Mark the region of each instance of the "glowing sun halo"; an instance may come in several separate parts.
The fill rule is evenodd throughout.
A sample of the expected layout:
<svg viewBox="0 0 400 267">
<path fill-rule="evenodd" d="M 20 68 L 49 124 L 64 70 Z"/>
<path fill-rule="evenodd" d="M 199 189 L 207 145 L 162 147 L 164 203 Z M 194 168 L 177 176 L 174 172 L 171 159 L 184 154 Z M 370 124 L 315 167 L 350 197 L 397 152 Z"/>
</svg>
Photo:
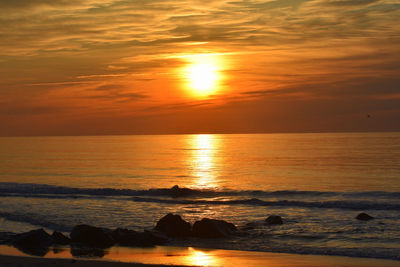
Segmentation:
<svg viewBox="0 0 400 267">
<path fill-rule="evenodd" d="M 185 72 L 186 79 L 188 80 L 188 86 L 193 94 L 200 96 L 205 96 L 209 95 L 213 93 L 217 90 L 218 85 L 218 81 L 221 75 L 218 72 L 218 66 L 215 60 L 211 58 L 207 57 L 203 57 L 201 58 L 197 58 L 190 64 L 188 66 Z"/>
<path fill-rule="evenodd" d="M 188 76 L 190 80 L 193 89 L 203 91 L 210 91 L 215 85 L 215 83 L 217 79 L 217 75 L 215 67 L 211 64 L 207 63 L 196 63 L 189 67 L 188 72 Z"/>
</svg>

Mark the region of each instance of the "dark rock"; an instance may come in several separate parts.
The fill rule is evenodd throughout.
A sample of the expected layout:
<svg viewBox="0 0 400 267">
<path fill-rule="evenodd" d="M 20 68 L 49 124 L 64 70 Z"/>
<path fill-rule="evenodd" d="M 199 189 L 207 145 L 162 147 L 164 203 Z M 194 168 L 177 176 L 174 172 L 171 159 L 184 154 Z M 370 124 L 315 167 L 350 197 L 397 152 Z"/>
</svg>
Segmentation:
<svg viewBox="0 0 400 267">
<path fill-rule="evenodd" d="M 100 258 L 105 257 L 103 256 L 107 254 L 107 252 L 100 248 L 91 247 L 72 245 L 70 251 L 72 256 L 76 257 L 91 258 Z"/>
<path fill-rule="evenodd" d="M 283 223 L 282 218 L 279 216 L 274 215 L 270 215 L 266 220 L 265 218 L 264 225 L 282 225 Z"/>
<path fill-rule="evenodd" d="M 144 233 L 147 234 L 151 234 L 153 240 L 159 244 L 160 245 L 164 244 L 168 242 L 168 237 L 163 233 L 155 231 L 152 231 L 144 230 Z"/>
<path fill-rule="evenodd" d="M 13 242 L 12 242 L 14 246 L 26 247 L 47 246 L 47 247 L 51 245 L 53 241 L 53 238 L 46 232 L 42 229 L 36 229 L 38 230 L 33 230 L 28 232 L 15 235 L 14 238 Z"/>
<path fill-rule="evenodd" d="M 86 225 L 76 225 L 73 229 L 70 235 L 72 242 L 75 242 L 87 245 L 93 247 L 102 248 L 106 248 L 111 246 L 115 243 L 112 237 L 112 232 L 110 229 L 102 228 Z"/>
<path fill-rule="evenodd" d="M 53 243 L 53 238 L 46 232 L 42 229 L 33 230 L 25 233 L 18 234 L 13 237 L 12 244 L 17 248 L 23 252 L 31 255 L 40 256 L 44 256 L 48 251 L 49 246 Z"/>
<path fill-rule="evenodd" d="M 62 245 L 66 245 L 71 243 L 71 239 L 66 236 L 60 232 L 56 231 L 54 231 L 52 235 L 53 239 L 53 243 L 56 244 Z"/>
<path fill-rule="evenodd" d="M 135 238 L 138 233 L 137 231 L 125 229 L 119 228 L 118 228 L 113 231 L 112 232 L 112 236 L 114 240 L 117 244 L 121 244 L 128 243 L 131 239 Z"/>
<path fill-rule="evenodd" d="M 185 221 L 178 215 L 174 215 L 170 213 L 169 213 L 158 221 L 156 225 L 155 230 L 162 232 L 166 234 L 171 237 L 179 237 L 190 236 L 191 234 L 191 224 Z"/>
<path fill-rule="evenodd" d="M 147 231 L 143 232 L 139 232 L 132 230 L 118 228 L 112 232 L 112 237 L 114 238 L 115 242 L 119 244 L 119 245 L 128 246 L 132 246 L 145 247 L 159 245 L 164 244 L 167 240 L 167 239 Z"/>
<path fill-rule="evenodd" d="M 196 191 L 192 189 L 186 188 L 181 188 L 177 185 L 176 185 L 172 187 L 169 192 L 171 196 L 176 198 L 181 197 L 186 197 L 191 195 L 195 193 Z"/>
<path fill-rule="evenodd" d="M 205 218 L 204 218 L 200 221 L 196 221 L 193 226 L 193 235 L 197 237 L 208 238 L 214 238 L 225 237 L 230 235 L 237 230 L 234 224 L 221 220 L 217 220 Z"/>
<path fill-rule="evenodd" d="M 49 247 L 23 247 L 15 246 L 17 249 L 24 253 L 29 255 L 36 256 L 44 257 L 49 251 Z M 1 267 L 1 263 L 0 265 Z"/>
<path fill-rule="evenodd" d="M 374 219 L 375 218 L 365 213 L 361 213 L 357 215 L 356 218 L 358 220 L 368 221 L 369 220 Z"/>
</svg>

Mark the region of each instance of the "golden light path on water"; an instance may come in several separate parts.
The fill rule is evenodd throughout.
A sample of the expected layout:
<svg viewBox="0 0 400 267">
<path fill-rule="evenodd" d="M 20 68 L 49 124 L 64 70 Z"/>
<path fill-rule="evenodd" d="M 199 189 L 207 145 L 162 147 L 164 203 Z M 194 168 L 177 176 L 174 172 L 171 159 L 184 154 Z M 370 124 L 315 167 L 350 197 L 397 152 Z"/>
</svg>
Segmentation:
<svg viewBox="0 0 400 267">
<path fill-rule="evenodd" d="M 219 140 L 216 135 L 204 134 L 200 134 L 198 135 L 192 135 L 189 141 L 189 145 L 191 149 L 192 153 L 189 159 L 191 167 L 192 175 L 194 177 L 193 186 L 199 188 L 204 188 L 217 187 L 217 183 L 216 179 L 217 175 L 217 156 L 216 154 L 219 148 Z"/>
</svg>

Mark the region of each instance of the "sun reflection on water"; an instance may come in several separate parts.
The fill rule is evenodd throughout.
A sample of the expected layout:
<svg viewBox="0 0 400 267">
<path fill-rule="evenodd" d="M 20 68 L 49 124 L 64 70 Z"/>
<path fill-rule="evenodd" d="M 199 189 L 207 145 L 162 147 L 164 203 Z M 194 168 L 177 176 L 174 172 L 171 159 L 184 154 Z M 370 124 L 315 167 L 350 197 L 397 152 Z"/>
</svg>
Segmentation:
<svg viewBox="0 0 400 267">
<path fill-rule="evenodd" d="M 217 187 L 217 183 L 216 179 L 217 175 L 217 160 L 216 153 L 218 149 L 219 145 L 218 139 L 215 135 L 205 134 L 200 134 L 198 135 L 193 135 L 190 140 L 190 146 L 192 153 L 191 157 L 189 158 L 192 172 L 192 176 L 196 178 L 193 182 L 193 186 L 199 188 L 213 188 Z"/>
<path fill-rule="evenodd" d="M 220 263 L 217 257 L 211 253 L 207 253 L 206 251 L 203 251 L 189 247 L 187 257 L 186 255 L 182 261 L 182 262 L 187 265 L 204 266 L 220 266 Z"/>
</svg>

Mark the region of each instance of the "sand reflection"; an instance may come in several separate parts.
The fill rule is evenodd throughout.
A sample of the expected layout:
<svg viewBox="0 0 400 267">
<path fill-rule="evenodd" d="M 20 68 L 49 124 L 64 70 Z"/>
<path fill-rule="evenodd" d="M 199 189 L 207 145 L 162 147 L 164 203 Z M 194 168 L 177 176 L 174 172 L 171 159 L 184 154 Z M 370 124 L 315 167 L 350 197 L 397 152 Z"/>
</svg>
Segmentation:
<svg viewBox="0 0 400 267">
<path fill-rule="evenodd" d="M 202 188 L 217 187 L 217 183 L 216 179 L 217 175 L 217 160 L 216 153 L 219 148 L 219 141 L 217 135 L 203 134 L 198 135 L 192 135 L 189 141 L 190 148 L 192 152 L 191 156 L 189 159 L 191 167 L 192 175 L 195 179 L 193 182 L 193 186 L 198 188 Z"/>
<path fill-rule="evenodd" d="M 289 267 L 310 266 L 327 266 L 331 267 L 338 266 L 349 267 L 398 266 L 398 261 L 344 257 L 334 256 L 302 255 L 279 253 L 258 252 L 223 250 L 218 250 L 188 247 L 172 247 L 158 246 L 153 248 L 141 248 L 113 247 L 106 251 L 103 259 L 112 264 L 114 260 L 116 265 L 120 262 L 152 264 L 202 266 L 263 266 L 276 267 L 285 266 Z M 58 251 L 50 250 L 45 256 L 45 258 L 61 258 L 65 259 L 78 258 L 71 255 L 68 247 L 62 247 Z M 20 251 L 15 248 L 4 245 L 0 245 L 0 255 L 27 256 L 26 254 Z M 91 261 L 72 263 L 71 265 L 83 266 Z M 93 262 L 91 266 L 95 266 L 97 262 Z M 30 266 L 39 266 L 32 263 Z"/>
<path fill-rule="evenodd" d="M 182 263 L 186 265 L 207 266 L 221 266 L 221 261 L 220 263 L 219 258 L 211 253 L 209 253 L 206 251 L 199 250 L 191 247 L 189 247 L 188 251 L 188 255 L 186 256 L 182 259 Z"/>
</svg>

